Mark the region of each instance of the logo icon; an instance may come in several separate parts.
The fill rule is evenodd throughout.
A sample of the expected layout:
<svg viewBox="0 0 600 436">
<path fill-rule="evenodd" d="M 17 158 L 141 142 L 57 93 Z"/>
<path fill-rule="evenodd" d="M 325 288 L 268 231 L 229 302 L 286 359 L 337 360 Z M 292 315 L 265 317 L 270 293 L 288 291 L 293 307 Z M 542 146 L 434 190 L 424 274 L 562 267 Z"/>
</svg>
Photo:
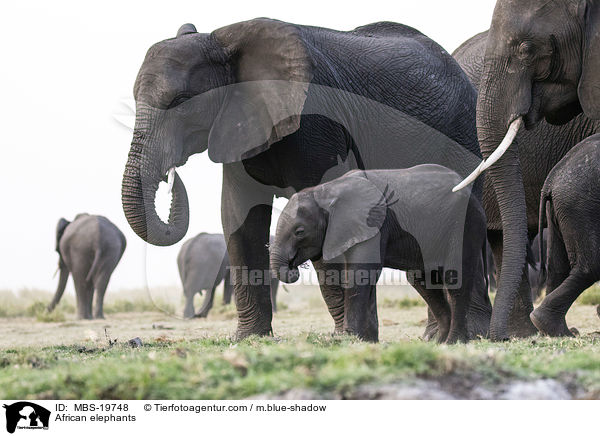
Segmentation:
<svg viewBox="0 0 600 436">
<path fill-rule="evenodd" d="M 6 410 L 6 428 L 9 433 L 14 433 L 16 429 L 48 429 L 50 416 L 51 412 L 45 408 L 34 403 L 22 401 L 8 405 L 4 404 L 3 406 Z"/>
</svg>

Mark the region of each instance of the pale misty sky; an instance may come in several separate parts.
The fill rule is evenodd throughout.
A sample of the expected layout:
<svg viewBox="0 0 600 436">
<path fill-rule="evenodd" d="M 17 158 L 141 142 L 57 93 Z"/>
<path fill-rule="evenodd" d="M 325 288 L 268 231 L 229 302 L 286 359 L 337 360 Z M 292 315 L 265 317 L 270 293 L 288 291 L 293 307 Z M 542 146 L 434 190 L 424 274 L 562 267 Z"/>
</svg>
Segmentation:
<svg viewBox="0 0 600 436">
<path fill-rule="evenodd" d="M 450 52 L 465 40 L 489 27 L 495 0 L 465 0 L 325 1 L 246 1 L 210 2 L 196 1 L 110 1 L 92 4 L 85 2 L 11 2 L 4 5 L 0 20 L 0 39 L 2 47 L 2 65 L 0 69 L 2 126 L 0 139 L 4 166 L 0 221 L 1 242 L 0 261 L 0 289 L 40 288 L 53 291 L 58 280 L 52 277 L 59 258 L 54 250 L 55 226 L 60 216 L 71 220 L 79 211 L 105 215 L 123 231 L 128 241 L 127 249 L 111 280 L 111 289 L 142 287 L 146 281 L 150 286 L 179 285 L 176 258 L 182 242 L 171 247 L 150 247 L 133 233 L 123 215 L 120 199 L 120 184 L 131 138 L 131 133 L 114 119 L 113 114 L 126 112 L 119 101 L 132 98 L 133 83 L 147 49 L 157 41 L 173 37 L 181 24 L 192 21 L 200 32 L 209 32 L 224 25 L 262 16 L 298 23 L 347 30 L 376 21 L 395 21 L 415 27 L 439 43 Z M 205 153 L 193 157 L 178 172 L 186 185 L 190 202 L 190 229 L 184 240 L 202 231 L 221 232 L 220 211 L 221 166 L 210 161 Z M 282 208 L 286 201 L 278 200 L 276 205 Z"/>
</svg>

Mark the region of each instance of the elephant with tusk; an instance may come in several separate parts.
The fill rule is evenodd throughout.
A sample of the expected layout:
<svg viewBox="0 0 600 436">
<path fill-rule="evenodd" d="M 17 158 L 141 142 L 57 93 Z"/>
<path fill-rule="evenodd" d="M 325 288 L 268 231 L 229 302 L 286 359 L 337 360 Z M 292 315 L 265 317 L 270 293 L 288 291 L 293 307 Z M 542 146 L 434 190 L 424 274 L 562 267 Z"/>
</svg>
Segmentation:
<svg viewBox="0 0 600 436">
<path fill-rule="evenodd" d="M 490 339 L 497 340 L 531 335 L 537 332 L 529 317 L 533 307 L 527 275 L 526 256 L 528 242 L 537 234 L 540 193 L 546 177 L 565 154 L 580 141 L 600 131 L 600 75 L 600 30 L 600 3 L 594 0 L 577 0 L 561 2 L 550 2 L 543 0 L 497 0 L 490 29 L 464 43 L 454 54 L 478 90 L 477 115 L 477 130 L 482 154 L 487 163 L 474 165 L 474 177 L 487 167 L 483 198 L 488 222 L 488 236 L 499 271 L 499 284 L 490 329 Z"/>
<path fill-rule="evenodd" d="M 175 37 L 157 43 L 148 50 L 134 85 L 136 116 L 132 142 L 122 181 L 122 206 L 131 228 L 146 242 L 162 246 L 175 244 L 185 236 L 190 221 L 186 189 L 175 169 L 185 164 L 191 155 L 206 151 L 212 161 L 223 165 L 221 218 L 232 270 L 264 271 L 268 269 L 268 245 L 273 196 L 290 197 L 295 192 L 335 178 L 353 169 L 406 168 L 429 162 L 446 166 L 464 177 L 481 159 L 475 126 L 476 92 L 461 68 L 444 49 L 417 30 L 397 23 L 380 22 L 345 31 L 299 25 L 266 18 L 259 18 L 226 26 L 209 33 L 198 32 L 192 24 L 183 24 Z M 238 315 L 237 337 L 271 334 L 272 313 L 269 286 L 265 283 L 245 283 L 242 276 L 234 272 L 232 278 Z M 161 180 L 172 186 L 172 201 L 169 217 L 164 223 L 155 211 L 155 195 Z M 339 301 L 343 294 L 339 288 L 323 286 L 322 291 L 338 330 L 344 321 Z M 471 193 L 481 200 L 482 182 L 476 182 Z"/>
</svg>

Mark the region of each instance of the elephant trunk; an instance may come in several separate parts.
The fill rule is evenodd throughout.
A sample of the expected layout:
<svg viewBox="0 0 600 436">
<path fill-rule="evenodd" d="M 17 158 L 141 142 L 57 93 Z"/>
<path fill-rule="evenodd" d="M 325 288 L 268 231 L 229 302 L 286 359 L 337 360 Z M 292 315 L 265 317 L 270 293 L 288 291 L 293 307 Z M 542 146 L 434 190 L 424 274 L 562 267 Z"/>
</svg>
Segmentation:
<svg viewBox="0 0 600 436">
<path fill-rule="evenodd" d="M 503 254 L 498 287 L 490 327 L 490 338 L 497 341 L 507 339 L 509 317 L 519 295 L 519 290 L 524 268 L 526 264 L 527 230 L 526 203 L 517 145 L 515 144 L 506 150 L 503 156 L 487 170 L 487 174 L 495 191 L 501 217 L 503 236 Z M 527 92 L 517 88 L 522 84 L 513 78 L 512 82 L 507 80 L 507 74 L 502 74 L 501 69 L 486 65 L 482 78 L 477 110 L 477 129 L 483 158 L 487 159 L 493 154 L 503 139 L 511 124 L 528 110 L 531 100 L 527 101 Z M 515 97 L 511 104 L 504 107 L 500 102 L 507 101 L 507 96 Z M 512 84 L 514 89 L 509 89 Z"/>
<path fill-rule="evenodd" d="M 161 155 L 148 147 L 150 146 L 158 147 L 157 143 L 144 144 L 144 133 L 136 129 L 124 173 L 122 184 L 122 203 L 124 212 L 128 222 L 135 233 L 148 243 L 160 246 L 166 246 L 174 244 L 183 238 L 187 231 L 189 223 L 189 210 L 187 194 L 183 183 L 176 173 L 174 175 L 171 206 L 168 222 L 163 222 L 157 214 L 155 204 L 155 197 L 160 182 L 165 178 L 166 170 L 162 171 L 163 163 L 160 158 L 152 159 L 153 155 Z"/>
<path fill-rule="evenodd" d="M 60 268 L 60 273 L 58 286 L 53 299 L 47 307 L 47 309 L 49 312 L 53 311 L 56 306 L 59 302 L 64 292 L 67 282 L 69 275 L 69 271 L 66 265 L 61 260 L 59 268 Z"/>
<path fill-rule="evenodd" d="M 285 283 L 295 283 L 299 278 L 299 268 L 292 265 L 292 261 L 288 256 L 284 255 L 275 243 L 271 248 L 270 259 L 270 266 L 273 276 Z"/>
</svg>

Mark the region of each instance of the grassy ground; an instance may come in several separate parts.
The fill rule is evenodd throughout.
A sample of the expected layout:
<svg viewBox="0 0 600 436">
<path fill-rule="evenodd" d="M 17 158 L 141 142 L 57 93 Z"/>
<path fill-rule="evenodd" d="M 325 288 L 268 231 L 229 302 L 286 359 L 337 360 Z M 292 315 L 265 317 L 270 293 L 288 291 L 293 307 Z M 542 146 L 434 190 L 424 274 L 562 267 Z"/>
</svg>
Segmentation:
<svg viewBox="0 0 600 436">
<path fill-rule="evenodd" d="M 317 288 L 292 286 L 289 293 L 280 292 L 281 309 L 274 317 L 275 338 L 252 338 L 236 343 L 230 339 L 236 324 L 234 307 L 222 307 L 218 295 L 209 318 L 188 321 L 172 315 L 182 310 L 178 291 L 156 293 L 150 298 L 141 291 L 107 294 L 106 320 L 80 321 L 74 318 L 72 297 L 62 302 L 56 320 L 39 309 L 50 299 L 49 294 L 30 290 L 16 296 L 0 292 L 0 304 L 8 313 L 0 321 L 0 398 L 73 398 L 135 399 L 169 398 L 189 399 L 242 398 L 260 395 L 275 396 L 291 390 L 307 390 L 314 396 L 329 398 L 353 398 L 362 386 L 429 380 L 451 385 L 452 391 L 469 390 L 478 387 L 492 390 L 513 380 L 555 379 L 580 396 L 595 398 L 600 396 L 600 327 L 595 306 L 578 302 L 569 313 L 568 322 L 579 329 L 580 337 L 573 339 L 552 339 L 536 337 L 497 344 L 486 341 L 474 341 L 467 345 L 443 346 L 419 341 L 426 315 L 425 307 L 409 288 L 383 287 L 379 293 L 380 344 L 364 344 L 347 337 L 332 338 L 329 334 L 333 326 Z M 141 348 L 132 348 L 127 341 L 138 336 L 144 344 Z M 133 312 L 130 301 L 135 303 L 140 312 Z"/>
</svg>

